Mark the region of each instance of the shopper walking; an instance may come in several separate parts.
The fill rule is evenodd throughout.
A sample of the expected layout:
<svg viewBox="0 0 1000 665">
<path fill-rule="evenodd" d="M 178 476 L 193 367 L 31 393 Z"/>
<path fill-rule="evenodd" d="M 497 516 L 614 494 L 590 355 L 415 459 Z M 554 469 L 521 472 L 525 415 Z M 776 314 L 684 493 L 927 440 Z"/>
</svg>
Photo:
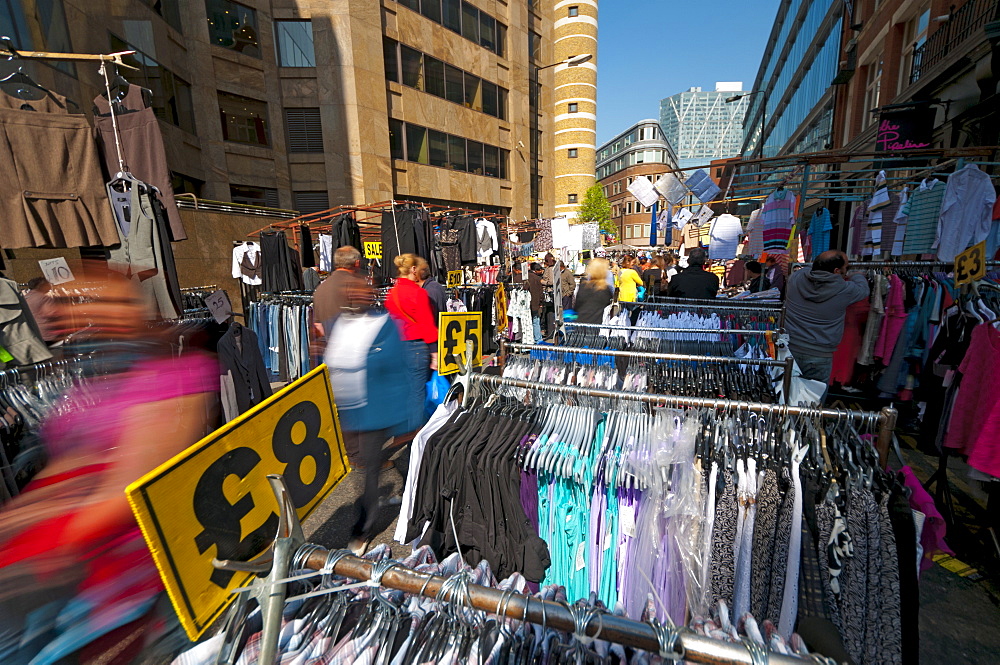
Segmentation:
<svg viewBox="0 0 1000 665">
<path fill-rule="evenodd" d="M 634 268 L 635 260 L 631 257 L 625 257 L 622 261 L 622 267 L 618 276 L 619 302 L 636 302 L 638 295 L 638 289 L 643 286 L 643 282 Z"/>
<path fill-rule="evenodd" d="M 438 331 L 432 315 L 432 308 L 428 294 L 419 284 L 422 280 L 420 258 L 413 254 L 408 253 L 397 256 L 394 261 L 397 268 L 398 276 L 386 299 L 386 307 L 399 327 L 405 349 L 406 363 L 409 373 L 408 397 L 406 403 L 409 424 L 408 431 L 415 432 L 427 421 L 425 405 L 425 386 L 437 364 L 436 346 L 438 338 Z"/>
<path fill-rule="evenodd" d="M 562 307 L 563 311 L 573 309 L 573 296 L 576 289 L 576 277 L 572 270 L 567 266 L 563 264 L 563 268 L 560 274 L 560 286 L 562 301 Z"/>
<path fill-rule="evenodd" d="M 348 290 L 366 285 L 365 281 L 359 274 L 361 258 L 360 252 L 354 246 L 345 246 L 337 249 L 333 255 L 333 264 L 334 270 L 315 290 L 313 296 L 313 309 L 314 327 L 318 336 L 326 338 L 346 302 Z"/>
<path fill-rule="evenodd" d="M 863 274 L 857 273 L 848 277 L 848 257 L 843 251 L 830 250 L 820 254 L 811 267 L 798 270 L 788 280 L 785 308 L 785 327 L 789 336 L 789 348 L 801 370 L 803 377 L 828 383 L 832 367 L 833 355 L 843 336 L 846 310 L 852 304 L 869 297 L 869 285 Z"/>
<path fill-rule="evenodd" d="M 719 289 L 719 277 L 713 273 L 704 270 L 704 266 L 707 260 L 707 252 L 702 248 L 693 248 L 688 255 L 688 267 L 676 274 L 670 281 L 667 291 L 669 297 L 696 299 L 712 299 L 717 296 Z"/>
<path fill-rule="evenodd" d="M 581 282 L 576 297 L 576 306 L 577 322 L 581 323 L 598 324 L 602 323 L 604 311 L 613 300 L 613 289 L 608 283 L 609 265 L 607 259 L 595 258 L 589 262 L 584 278 Z"/>
<path fill-rule="evenodd" d="M 435 278 L 430 275 L 430 268 L 427 262 L 420 257 L 417 257 L 422 277 L 421 286 L 428 294 L 432 310 L 433 320 L 436 324 L 439 319 L 439 314 L 443 312 L 447 312 L 447 295 L 444 287 Z"/>
<path fill-rule="evenodd" d="M 406 403 L 410 396 L 410 371 L 399 329 L 388 314 L 375 314 L 370 311 L 373 295 L 370 288 L 363 284 L 353 286 L 347 291 L 344 305 L 332 328 L 324 357 L 329 373 L 347 453 L 353 467 L 364 472 L 364 490 L 356 502 L 358 517 L 353 527 L 349 547 L 357 556 L 363 554 L 373 534 L 379 507 L 379 476 L 387 456 L 386 443 L 390 438 L 408 432 L 412 424 L 408 410 L 392 407 Z"/>
</svg>

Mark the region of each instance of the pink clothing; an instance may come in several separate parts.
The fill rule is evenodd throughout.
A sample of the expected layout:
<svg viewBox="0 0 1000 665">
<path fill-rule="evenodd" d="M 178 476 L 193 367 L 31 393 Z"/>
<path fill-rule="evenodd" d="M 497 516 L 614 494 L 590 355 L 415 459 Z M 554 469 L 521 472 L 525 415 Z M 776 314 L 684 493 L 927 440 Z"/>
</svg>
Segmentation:
<svg viewBox="0 0 1000 665">
<path fill-rule="evenodd" d="M 945 439 L 943 444 L 968 456 L 968 463 L 971 467 L 989 475 L 1000 477 L 1000 332 L 989 323 L 984 323 L 973 329 L 970 345 L 959 368 L 962 376 Z"/>
<path fill-rule="evenodd" d="M 904 485 L 911 490 L 909 502 L 911 509 L 916 510 L 924 514 L 926 518 L 921 534 L 920 541 L 923 551 L 923 557 L 920 564 L 920 573 L 934 566 L 932 556 L 940 552 L 952 555 L 955 553 L 947 546 L 944 539 L 946 534 L 946 522 L 936 507 L 933 499 L 926 491 L 919 480 L 915 475 L 911 467 L 905 466 L 899 469 L 904 476 Z"/>
<path fill-rule="evenodd" d="M 67 397 L 70 403 L 84 405 L 55 416 L 43 425 L 41 435 L 51 457 L 67 454 L 83 457 L 117 447 L 119 438 L 129 427 L 125 419 L 127 409 L 142 404 L 205 392 L 218 393 L 220 385 L 217 361 L 207 354 L 188 350 L 181 358 L 165 357 L 154 357 L 137 361 L 128 371 L 92 380 L 85 391 L 70 392 Z M 92 402 L 95 393 L 99 398 L 96 404 Z"/>
<path fill-rule="evenodd" d="M 895 275 L 889 277 L 890 284 L 885 306 L 885 312 L 879 337 L 876 343 L 873 356 L 883 360 L 883 364 L 888 365 L 899 337 L 905 325 L 907 315 L 904 304 L 905 288 L 901 279 Z"/>
</svg>

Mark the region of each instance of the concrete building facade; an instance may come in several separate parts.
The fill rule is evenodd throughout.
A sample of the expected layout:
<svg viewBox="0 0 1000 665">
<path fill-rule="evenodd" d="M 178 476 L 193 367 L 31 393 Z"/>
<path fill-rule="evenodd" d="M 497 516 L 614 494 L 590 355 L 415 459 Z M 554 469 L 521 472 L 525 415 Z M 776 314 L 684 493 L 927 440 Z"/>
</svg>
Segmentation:
<svg viewBox="0 0 1000 665">
<path fill-rule="evenodd" d="M 129 81 L 152 90 L 176 190 L 211 199 L 310 211 L 342 204 L 372 203 L 395 198 L 445 203 L 524 216 L 530 212 L 529 141 L 532 122 L 526 113 L 533 65 L 554 59 L 552 3 L 510 3 L 500 0 L 52 0 L 8 0 L 0 26 L 19 49 L 85 53 L 136 50 L 129 62 L 140 69 L 120 72 Z M 44 65 L 26 61 L 25 71 L 47 88 L 71 98 L 87 111 L 104 83 L 90 63 Z M 553 215 L 553 79 L 560 73 L 541 71 L 537 126 L 541 137 L 539 167 L 543 215 Z M 7 72 L 22 63 L 4 63 Z"/>
<path fill-rule="evenodd" d="M 701 166 L 715 159 L 731 157 L 739 153 L 743 138 L 742 124 L 748 101 L 747 96 L 727 103 L 728 98 L 744 94 L 742 82 L 717 82 L 714 91 L 704 91 L 698 86 L 660 100 L 660 125 L 667 139 L 677 152 L 680 167 Z"/>
<path fill-rule="evenodd" d="M 595 181 L 597 90 L 597 0 L 555 0 L 553 8 L 553 34 L 554 62 L 564 62 L 576 56 L 591 55 L 591 59 L 580 64 L 561 64 L 554 67 L 553 107 L 554 135 L 553 168 L 555 183 L 555 196 L 554 209 L 556 214 L 574 218 L 587 190 Z"/>
<path fill-rule="evenodd" d="M 647 118 L 637 123 L 598 148 L 597 177 L 611 206 L 611 219 L 619 227 L 619 242 L 637 246 L 649 245 L 651 209 L 643 206 L 627 189 L 636 177 L 645 176 L 654 182 L 663 174 L 678 168 L 678 159 L 672 146 L 665 138 L 657 120 Z"/>
</svg>

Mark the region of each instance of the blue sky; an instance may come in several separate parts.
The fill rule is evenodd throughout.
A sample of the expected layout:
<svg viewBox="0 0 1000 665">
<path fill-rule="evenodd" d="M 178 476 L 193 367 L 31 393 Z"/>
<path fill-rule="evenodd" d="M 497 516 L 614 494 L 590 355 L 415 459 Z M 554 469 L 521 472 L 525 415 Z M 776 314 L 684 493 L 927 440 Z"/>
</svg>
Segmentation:
<svg viewBox="0 0 1000 665">
<path fill-rule="evenodd" d="M 658 118 L 660 99 L 696 86 L 711 91 L 716 81 L 743 81 L 746 88 L 752 86 L 780 0 L 603 0 L 599 5 L 597 145 L 602 144 L 637 121 L 646 118 Z"/>
</svg>

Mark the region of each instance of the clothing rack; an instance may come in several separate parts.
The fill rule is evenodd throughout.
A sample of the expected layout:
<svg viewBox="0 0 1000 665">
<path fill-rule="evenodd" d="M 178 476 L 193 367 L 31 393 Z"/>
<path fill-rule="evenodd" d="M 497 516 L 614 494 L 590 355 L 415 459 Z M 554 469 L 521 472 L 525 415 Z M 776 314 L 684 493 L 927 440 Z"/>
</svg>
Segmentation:
<svg viewBox="0 0 1000 665">
<path fill-rule="evenodd" d="M 866 268 L 931 268 L 936 267 L 949 268 L 954 266 L 954 262 L 928 261 L 921 261 L 917 260 L 907 261 L 868 261 L 858 260 L 850 263 L 849 270 L 856 271 Z M 1000 267 L 1000 260 L 987 260 L 984 264 L 988 267 Z M 791 263 L 790 268 L 796 268 L 807 267 L 813 265 L 810 263 Z"/>
<path fill-rule="evenodd" d="M 277 535 L 269 549 L 251 562 L 213 561 L 214 567 L 226 570 L 251 571 L 259 575 L 247 594 L 242 594 L 234 610 L 245 609 L 248 595 L 259 600 L 263 624 L 258 662 L 271 663 L 275 657 L 289 573 L 295 569 L 332 570 L 334 574 L 429 598 L 437 598 L 447 578 L 420 572 L 398 565 L 391 566 L 373 580 L 375 564 L 343 550 L 334 552 L 305 542 L 301 526 L 284 479 L 279 475 L 269 475 L 268 480 L 278 500 L 279 520 Z M 507 592 L 470 583 L 466 597 L 472 607 L 482 611 L 544 626 L 584 637 L 596 637 L 630 647 L 668 656 L 671 645 L 664 645 L 651 625 L 611 614 L 600 614 L 598 621 L 588 621 L 582 630 L 565 604 L 533 598 L 524 594 Z M 763 662 L 778 665 L 800 665 L 808 661 L 774 653 L 754 653 L 748 646 L 711 639 L 681 629 L 671 651 L 688 662 L 718 665 L 758 665 Z M 833 663 L 819 658 L 819 663 Z"/>
<path fill-rule="evenodd" d="M 878 423 L 877 448 L 881 465 L 885 465 L 892 442 L 894 429 L 898 413 L 894 407 L 884 407 L 881 411 L 839 410 L 814 407 L 776 405 L 768 403 L 643 393 L 633 393 L 536 382 L 479 373 L 472 373 L 470 379 L 491 385 L 525 388 L 531 390 L 546 390 L 564 394 L 612 399 L 629 400 L 670 407 L 679 407 L 683 406 L 730 409 L 738 411 L 748 411 L 767 414 L 797 415 L 856 421 Z"/>
<path fill-rule="evenodd" d="M 783 395 L 790 394 L 792 376 L 794 360 L 790 354 L 786 360 L 769 359 L 749 359 L 719 356 L 701 356 L 697 355 L 645 352 L 639 352 L 635 351 L 547 345 L 514 343 L 509 343 L 506 348 L 516 351 L 527 351 L 556 352 L 568 354 L 575 354 L 656 360 L 691 361 L 700 363 L 732 365 L 780 366 L 785 368 L 783 376 Z"/>
<path fill-rule="evenodd" d="M 593 324 L 569 322 L 565 322 L 564 327 L 579 327 L 603 329 L 622 330 L 641 332 L 654 332 L 684 334 L 736 334 L 759 335 L 769 335 L 782 333 L 782 329 L 764 331 L 741 329 L 707 329 L 685 328 L 667 328 L 632 326 L 604 324 Z"/>
<path fill-rule="evenodd" d="M 218 290 L 219 287 L 216 285 L 206 285 L 202 286 L 190 287 L 181 288 L 180 291 L 183 292 L 206 291 L 213 291 Z"/>
<path fill-rule="evenodd" d="M 93 361 L 97 359 L 95 353 L 89 353 L 82 355 L 74 356 L 57 360 L 52 360 L 0 370 L 0 386 L 5 385 L 11 380 L 16 380 L 20 379 L 22 374 L 26 374 L 34 372 L 42 372 L 46 370 L 53 369 L 67 368 L 75 364 Z"/>
<path fill-rule="evenodd" d="M 667 307 L 673 305 L 681 305 L 694 308 L 730 309 L 783 309 L 783 301 L 766 299 L 755 300 L 713 299 L 713 300 L 685 298 L 662 297 L 655 301 L 649 302 L 635 302 L 636 305 L 655 307 Z"/>
<path fill-rule="evenodd" d="M 42 60 L 77 61 L 97 61 L 114 63 L 116 66 L 138 71 L 137 67 L 125 63 L 122 57 L 136 54 L 134 50 L 129 50 L 105 54 L 85 54 L 36 51 L 22 51 L 15 48 L 10 38 L 4 36 L 0 41 L 4 45 L 0 49 L 0 57 L 23 59 Z"/>
</svg>

